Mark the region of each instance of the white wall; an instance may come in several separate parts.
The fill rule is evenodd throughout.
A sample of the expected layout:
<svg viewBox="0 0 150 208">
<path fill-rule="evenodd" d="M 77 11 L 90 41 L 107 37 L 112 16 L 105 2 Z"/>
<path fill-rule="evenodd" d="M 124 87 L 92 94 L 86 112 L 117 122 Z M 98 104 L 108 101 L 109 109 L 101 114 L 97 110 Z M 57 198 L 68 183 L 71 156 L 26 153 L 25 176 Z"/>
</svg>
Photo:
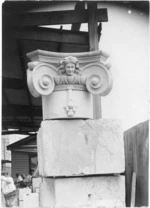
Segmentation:
<svg viewBox="0 0 150 208">
<path fill-rule="evenodd" d="M 131 8 L 121 7 L 106 3 L 99 6 L 108 8 L 108 15 L 109 21 L 102 24 L 102 34 L 100 42 L 99 49 L 108 52 L 111 56 L 110 60 L 112 64 L 111 70 L 113 75 L 113 88 L 110 94 L 102 98 L 102 118 L 121 118 L 123 122 L 123 126 L 124 130 L 125 130 L 135 125 L 148 119 L 148 87 L 149 53 L 149 39 L 148 29 L 149 31 L 148 15 L 140 11 Z"/>
</svg>

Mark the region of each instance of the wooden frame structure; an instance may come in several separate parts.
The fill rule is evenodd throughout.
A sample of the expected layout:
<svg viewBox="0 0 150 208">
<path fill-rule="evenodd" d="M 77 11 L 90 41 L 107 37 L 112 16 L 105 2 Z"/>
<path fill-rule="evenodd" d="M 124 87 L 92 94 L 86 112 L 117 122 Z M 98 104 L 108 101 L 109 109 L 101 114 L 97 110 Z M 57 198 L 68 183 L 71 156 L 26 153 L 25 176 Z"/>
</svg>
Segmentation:
<svg viewBox="0 0 150 208">
<path fill-rule="evenodd" d="M 30 132 L 36 132 L 38 129 L 42 119 L 41 100 L 34 99 L 30 94 L 28 90 L 26 79 L 27 60 L 26 53 L 39 49 L 60 52 L 82 52 L 98 50 L 98 44 L 100 39 L 102 26 L 102 22 L 108 22 L 107 9 L 105 8 L 97 8 L 97 2 L 38 2 L 34 1 L 30 2 L 13 2 L 7 1 L 3 3 L 3 60 L 2 96 L 2 126 L 3 134 L 16 133 L 30 134 Z M 94 118 L 101 118 L 101 108 L 100 97 L 96 96 L 94 98 Z M 80 31 L 81 26 L 83 23 L 87 24 L 87 32 Z M 46 27 L 44 25 L 59 25 L 58 29 Z M 70 24 L 72 29 L 68 30 L 62 28 L 67 24 Z M 13 129 L 10 131 L 7 129 Z"/>
</svg>

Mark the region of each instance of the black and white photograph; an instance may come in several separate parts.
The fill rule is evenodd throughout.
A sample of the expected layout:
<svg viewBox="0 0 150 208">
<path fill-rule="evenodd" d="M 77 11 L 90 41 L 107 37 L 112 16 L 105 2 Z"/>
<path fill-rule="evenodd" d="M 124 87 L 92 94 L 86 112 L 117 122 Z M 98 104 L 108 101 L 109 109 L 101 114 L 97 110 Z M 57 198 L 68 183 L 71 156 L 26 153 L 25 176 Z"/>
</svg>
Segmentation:
<svg viewBox="0 0 150 208">
<path fill-rule="evenodd" d="M 132 207 L 149 207 L 149 79 L 149 59 L 150 55 L 149 26 L 149 15 L 150 1 L 92 1 L 24 0 L 4 0 L 1 4 L 1 129 L 1 198 L 0 207 L 27 208 L 99 208 Z"/>
</svg>

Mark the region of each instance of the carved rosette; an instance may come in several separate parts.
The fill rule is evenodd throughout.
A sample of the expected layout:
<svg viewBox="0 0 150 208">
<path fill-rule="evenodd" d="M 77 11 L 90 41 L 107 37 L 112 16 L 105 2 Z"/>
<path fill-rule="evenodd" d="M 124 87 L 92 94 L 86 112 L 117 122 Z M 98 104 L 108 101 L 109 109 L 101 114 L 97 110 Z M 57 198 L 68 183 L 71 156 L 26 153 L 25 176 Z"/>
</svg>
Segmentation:
<svg viewBox="0 0 150 208">
<path fill-rule="evenodd" d="M 67 97 L 66 105 L 64 105 L 64 109 L 68 117 L 74 117 L 79 106 L 75 105 L 74 94 L 74 90 L 78 91 L 82 89 L 83 90 L 95 95 L 105 96 L 109 93 L 112 87 L 112 79 L 111 74 L 109 69 L 110 65 L 106 62 L 108 55 L 98 51 L 96 52 L 69 54 L 64 57 L 65 54 L 61 54 L 59 59 L 59 53 L 48 52 L 38 51 L 39 54 L 42 53 L 46 56 L 42 61 L 39 57 L 37 61 L 32 61 L 33 57 L 33 52 L 27 55 L 31 58 L 31 62 L 28 63 L 27 78 L 27 82 L 29 89 L 31 93 L 34 97 L 45 96 L 50 96 L 54 92 L 59 90 L 61 91 L 66 90 L 68 94 Z"/>
</svg>

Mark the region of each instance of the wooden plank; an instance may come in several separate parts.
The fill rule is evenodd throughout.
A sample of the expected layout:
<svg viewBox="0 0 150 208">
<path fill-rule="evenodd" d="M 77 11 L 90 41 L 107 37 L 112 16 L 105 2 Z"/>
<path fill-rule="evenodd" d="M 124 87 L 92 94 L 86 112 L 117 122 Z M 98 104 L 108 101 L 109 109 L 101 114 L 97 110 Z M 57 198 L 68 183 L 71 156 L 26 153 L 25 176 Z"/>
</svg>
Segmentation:
<svg viewBox="0 0 150 208">
<path fill-rule="evenodd" d="M 37 149 L 33 148 L 35 149 L 27 149 L 25 148 L 19 149 L 18 148 L 13 150 L 17 152 L 21 152 L 24 153 L 22 152 L 27 153 L 27 152 L 30 153 L 37 153 Z"/>
<path fill-rule="evenodd" d="M 23 76 L 22 71 L 20 69 L 20 65 L 18 53 L 17 47 L 16 40 L 12 39 L 7 39 L 3 38 L 2 41 L 3 48 L 2 49 L 3 53 L 2 58 L 2 75 L 5 77 L 22 78 Z"/>
<path fill-rule="evenodd" d="M 131 190 L 131 200 L 130 207 L 135 207 L 135 203 L 136 189 L 136 172 L 133 172 L 132 177 Z"/>
<path fill-rule="evenodd" d="M 12 130 L 19 129 L 19 131 L 23 131 L 26 132 L 24 131 L 34 132 L 33 127 L 31 122 L 26 119 L 28 118 L 23 119 L 25 118 L 23 118 L 19 120 L 9 119 L 9 116 L 8 119 L 6 121 L 2 121 L 2 125 L 3 129 L 7 130 L 10 129 L 14 129 Z M 41 119 L 38 124 L 36 121 L 36 125 L 37 131 L 40 126 L 41 121 Z"/>
<path fill-rule="evenodd" d="M 78 44 L 68 43 L 46 42 L 46 41 L 24 40 L 20 40 L 22 41 L 22 45 L 24 54 L 24 58 L 26 57 L 26 53 L 33 51 L 38 49 L 43 50 L 58 52 L 59 44 L 61 44 L 60 52 L 84 52 L 88 51 L 89 48 L 87 43 L 87 45 Z M 28 59 L 27 61 L 29 61 Z"/>
<path fill-rule="evenodd" d="M 148 154 L 148 121 L 145 122 L 133 127 L 124 133 L 125 149 L 126 170 L 126 206 L 130 206 L 131 198 L 131 188 L 132 174 L 133 170 L 135 172 L 136 170 L 136 176 L 137 180 L 136 185 L 136 192 L 135 205 L 136 207 L 143 206 L 148 206 L 148 166 L 149 168 L 148 162 L 149 158 Z"/>
<path fill-rule="evenodd" d="M 89 19 L 88 23 L 89 37 L 89 49 L 90 51 L 97 50 L 98 50 L 99 46 L 98 48 L 99 40 L 98 31 L 98 27 L 97 14 L 96 16 L 97 10 L 97 3 L 88 3 L 88 11 Z M 101 118 L 101 99 L 99 95 L 94 95 L 93 98 L 93 117 L 94 119 L 98 119 Z"/>
<path fill-rule="evenodd" d="M 89 20 L 88 24 L 89 34 L 89 41 L 90 51 L 98 50 L 99 46 L 98 48 L 98 27 L 97 29 L 98 23 L 96 15 L 97 7 L 97 3 L 88 3 L 88 8 Z"/>
<path fill-rule="evenodd" d="M 138 207 L 143 206 L 148 206 L 148 185 L 149 175 L 148 171 L 149 167 L 149 158 L 148 153 L 149 155 L 148 129 L 148 121 L 143 123 L 142 123 L 137 126 L 137 147 L 137 187 L 136 200 L 136 204 L 134 204 Z"/>
<path fill-rule="evenodd" d="M 133 170 L 132 169 L 132 162 L 133 164 L 132 155 L 133 157 L 132 150 L 132 145 L 129 133 L 129 131 L 127 131 L 124 133 L 124 137 L 125 153 L 125 172 L 126 188 L 126 206 L 130 207 L 128 206 L 130 206 L 131 196 L 131 179 Z"/>
<path fill-rule="evenodd" d="M 76 2 L 75 11 L 78 12 L 82 13 L 85 9 L 85 2 L 78 2 L 77 4 Z M 81 23 L 75 23 L 73 24 L 72 25 L 71 30 L 74 31 L 79 31 L 80 29 Z"/>
<path fill-rule="evenodd" d="M 27 86 L 25 86 L 23 80 L 15 78 L 9 78 L 3 77 L 2 80 L 2 88 L 5 89 L 23 89 Z"/>
<path fill-rule="evenodd" d="M 4 131 L 3 129 L 2 134 L 2 135 L 6 135 L 19 134 L 28 135 L 32 135 L 32 134 L 25 131 L 19 130 L 12 130 L 10 131 L 6 130 Z"/>
<path fill-rule="evenodd" d="M 56 42 L 67 43 L 80 44 L 84 45 L 88 44 L 88 33 L 86 32 L 75 32 L 67 30 L 62 30 L 49 28 L 33 27 L 17 27 L 13 28 L 7 28 L 4 32 L 4 38 L 10 38 L 31 40 L 42 41 L 47 41 Z"/>
<path fill-rule="evenodd" d="M 34 12 L 42 12 L 51 11 L 74 10 L 74 9 L 76 2 L 64 2 L 58 1 L 60 2 L 52 1 L 24 1 L 24 0 L 21 2 L 20 0 L 18 1 L 8 1 L 6 0 L 3 4 L 3 11 L 6 13 L 12 13 L 10 14 L 17 13 Z"/>
<path fill-rule="evenodd" d="M 83 23 L 87 23 L 88 21 L 88 11 L 86 10 L 81 11 L 83 12 L 77 12 L 73 10 L 68 10 L 70 11 L 64 11 L 44 12 L 24 13 L 22 14 L 4 15 L 3 20 L 3 25 L 7 25 L 13 26 L 11 25 L 18 26 L 29 26 L 48 25 L 61 25 L 66 24 Z M 101 9 L 98 9 L 95 15 L 96 17 L 96 21 L 99 22 L 107 22 L 108 20 L 107 13 L 107 9 L 105 8 Z"/>
<path fill-rule="evenodd" d="M 10 124 L 6 126 L 8 127 L 6 129 L 6 127 L 5 125 L 4 127 L 5 123 L 4 121 L 4 125 L 1 127 L 6 130 L 11 129 L 21 129 L 17 132 L 21 131 L 20 132 L 19 134 L 29 135 L 28 134 L 30 135 L 30 132 L 35 132 L 33 130 L 32 123 L 30 126 L 26 126 L 22 125 L 24 124 L 22 121 L 19 127 L 18 124 L 16 128 L 16 126 L 12 126 L 13 119 L 8 121 L 7 120 L 7 124 Z M 36 132 L 37 132 L 40 126 L 41 120 L 40 121 L 38 125 L 37 124 Z M 21 133 L 22 132 L 24 133 Z"/>
<path fill-rule="evenodd" d="M 20 60 L 21 69 L 23 74 L 23 80 L 26 87 L 27 98 L 30 108 L 29 114 L 28 114 L 30 118 L 33 125 L 33 130 L 36 131 L 36 127 L 34 127 L 34 115 L 33 106 L 31 98 L 31 95 L 28 88 L 27 84 L 26 69 L 25 60 L 23 58 L 23 52 L 22 48 L 21 41 L 18 40 L 17 43 L 18 48 L 18 52 Z"/>
<path fill-rule="evenodd" d="M 4 88 L 2 88 L 2 104 L 5 103 L 7 103 L 8 106 L 11 106 L 11 103 L 9 99 L 8 100 L 8 96 L 6 96 L 6 93 Z M 2 108 L 2 129 L 8 129 L 9 127 L 8 123 L 7 122 L 4 126 L 3 120 L 7 120 L 8 119 L 7 114 L 7 113 L 6 112 L 8 111 L 5 112 L 6 114 L 4 114 L 3 109 L 3 107 Z M 11 126 L 14 121 L 14 119 L 17 123 L 18 121 L 16 117 L 16 115 L 13 115 L 13 121 L 9 122 L 11 123 Z M 3 106 L 5 105 L 1 105 Z"/>
<path fill-rule="evenodd" d="M 102 30 L 102 23 L 99 23 L 98 28 L 98 41 L 100 41 L 101 36 L 102 32 L 101 34 Z"/>
<path fill-rule="evenodd" d="M 3 117 L 8 116 L 6 117 L 19 116 L 17 117 L 21 116 L 19 117 L 23 116 L 27 116 L 31 114 L 31 110 L 30 106 L 26 105 L 27 106 L 23 105 L 25 106 L 19 105 L 15 105 L 11 104 L 13 105 L 8 105 L 2 106 L 2 115 Z M 40 117 L 42 117 L 42 108 L 40 107 L 36 107 L 34 106 L 32 110 L 33 114 L 34 115 Z"/>
<path fill-rule="evenodd" d="M 62 43 L 61 42 L 61 47 L 60 52 L 65 52 L 69 53 L 70 51 L 70 53 L 81 52 L 88 52 L 89 47 L 87 43 L 87 45 L 77 44 Z"/>
<path fill-rule="evenodd" d="M 137 160 L 138 162 L 137 153 L 137 127 L 135 128 L 133 128 L 130 134 L 131 136 L 132 147 L 132 151 L 133 157 L 132 155 L 133 164 L 133 168 L 132 168 L 134 172 L 138 173 L 137 172 Z"/>
<path fill-rule="evenodd" d="M 5 87 L 5 93 L 6 95 L 9 99 L 10 103 L 4 102 L 7 104 L 17 104 L 21 106 L 22 105 L 28 105 L 27 94 L 26 90 L 22 89 L 6 89 Z M 3 93 L 2 96 L 4 96 L 4 93 L 2 92 Z"/>
<path fill-rule="evenodd" d="M 20 140 L 15 142 L 16 143 L 13 143 L 7 146 L 7 149 L 11 149 L 15 147 L 17 147 L 21 145 L 28 144 L 34 144 L 35 146 L 36 142 L 36 134 L 32 134 L 32 136 L 29 136 L 24 138 Z"/>
<path fill-rule="evenodd" d="M 2 121 L 2 125 L 3 129 L 6 129 L 5 127 L 7 127 L 7 129 L 18 129 L 22 129 L 19 131 L 28 132 L 34 132 L 32 122 L 28 121 L 22 119 L 22 120 L 17 121 L 12 118 L 13 119 L 7 119 L 7 121 Z M 39 129 L 40 125 L 42 119 L 37 122 L 39 123 L 35 122 L 36 131 Z M 35 120 L 36 122 L 36 119 Z"/>
<path fill-rule="evenodd" d="M 6 96 L 6 92 L 4 88 L 2 88 L 2 100 L 6 101 L 5 102 L 5 103 L 10 104 L 11 104 L 11 103 L 7 95 Z"/>
</svg>

